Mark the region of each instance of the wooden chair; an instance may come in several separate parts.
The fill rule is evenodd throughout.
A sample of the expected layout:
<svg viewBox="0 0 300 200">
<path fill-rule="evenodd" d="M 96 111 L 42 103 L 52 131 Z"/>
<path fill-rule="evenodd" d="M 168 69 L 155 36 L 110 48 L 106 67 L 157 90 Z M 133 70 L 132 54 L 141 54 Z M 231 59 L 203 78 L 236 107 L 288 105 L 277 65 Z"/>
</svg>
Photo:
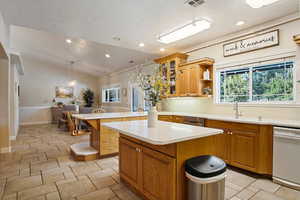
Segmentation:
<svg viewBox="0 0 300 200">
<path fill-rule="evenodd" d="M 67 116 L 68 128 L 72 136 L 77 136 L 86 134 L 90 134 L 91 133 L 90 130 L 79 130 L 76 128 L 75 121 L 72 116 L 72 112 L 67 112 Z"/>
</svg>

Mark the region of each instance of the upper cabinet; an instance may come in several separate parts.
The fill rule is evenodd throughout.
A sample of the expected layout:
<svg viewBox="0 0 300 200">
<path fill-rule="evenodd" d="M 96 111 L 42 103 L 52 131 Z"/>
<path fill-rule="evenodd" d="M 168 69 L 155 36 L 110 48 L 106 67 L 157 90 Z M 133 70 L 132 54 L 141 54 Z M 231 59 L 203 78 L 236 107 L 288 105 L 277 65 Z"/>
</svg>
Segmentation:
<svg viewBox="0 0 300 200">
<path fill-rule="evenodd" d="M 185 96 L 202 97 L 206 97 L 213 94 L 213 68 L 214 60 L 209 58 L 205 58 L 200 60 L 179 65 L 177 74 L 178 96 Z"/>
<path fill-rule="evenodd" d="M 181 64 L 186 63 L 186 62 L 188 55 L 181 53 L 175 53 L 168 56 L 160 58 L 153 60 L 157 63 L 160 64 L 160 71 L 163 78 L 163 79 L 168 81 L 170 85 L 170 87 L 169 91 L 170 95 L 168 96 L 177 96 L 178 90 L 177 78 L 178 66 Z"/>
<path fill-rule="evenodd" d="M 300 46 L 300 34 L 297 35 L 296 34 L 293 38 L 297 45 L 298 43 Z"/>
<path fill-rule="evenodd" d="M 176 53 L 171 55 L 161 58 L 154 60 L 156 63 L 160 64 L 160 71 L 163 78 L 169 82 L 170 86 L 169 95 L 168 97 L 173 97 L 177 96 L 182 97 L 190 96 L 197 97 L 206 97 L 213 94 L 213 68 L 214 60 L 210 58 L 206 58 L 199 60 L 187 63 L 187 59 L 188 55 L 180 53 Z"/>
</svg>

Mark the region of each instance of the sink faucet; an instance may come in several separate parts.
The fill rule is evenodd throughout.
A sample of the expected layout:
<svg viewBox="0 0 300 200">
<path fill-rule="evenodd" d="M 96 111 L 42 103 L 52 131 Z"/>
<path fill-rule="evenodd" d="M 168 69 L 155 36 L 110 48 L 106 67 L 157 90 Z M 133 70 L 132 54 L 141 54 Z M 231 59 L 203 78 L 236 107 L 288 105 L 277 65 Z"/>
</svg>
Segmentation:
<svg viewBox="0 0 300 200">
<path fill-rule="evenodd" d="M 239 103 L 237 100 L 234 104 L 234 106 L 233 110 L 235 110 L 235 118 L 238 119 L 240 119 L 238 118 L 243 115 L 241 113 L 239 110 Z"/>
</svg>

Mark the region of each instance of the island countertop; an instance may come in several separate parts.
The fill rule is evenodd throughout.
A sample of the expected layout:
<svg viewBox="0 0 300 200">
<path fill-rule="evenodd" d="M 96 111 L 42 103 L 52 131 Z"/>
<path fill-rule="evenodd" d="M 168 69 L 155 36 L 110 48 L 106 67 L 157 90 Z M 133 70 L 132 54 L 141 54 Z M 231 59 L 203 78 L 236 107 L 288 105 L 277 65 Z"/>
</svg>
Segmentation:
<svg viewBox="0 0 300 200">
<path fill-rule="evenodd" d="M 147 127 L 147 120 L 142 120 L 138 121 L 113 122 L 103 123 L 103 126 L 113 129 L 120 132 L 120 133 L 140 140 L 154 145 L 164 145 L 181 142 L 194 139 L 215 135 L 223 133 L 223 130 L 217 129 L 208 128 L 196 126 L 181 124 L 169 122 L 157 121 L 156 127 L 150 128 Z"/>
<path fill-rule="evenodd" d="M 147 116 L 147 112 L 121 112 L 117 113 L 101 113 L 83 114 L 73 114 L 72 116 L 75 118 L 82 120 L 87 120 L 104 119 L 118 118 L 133 117 L 138 117 Z"/>
</svg>

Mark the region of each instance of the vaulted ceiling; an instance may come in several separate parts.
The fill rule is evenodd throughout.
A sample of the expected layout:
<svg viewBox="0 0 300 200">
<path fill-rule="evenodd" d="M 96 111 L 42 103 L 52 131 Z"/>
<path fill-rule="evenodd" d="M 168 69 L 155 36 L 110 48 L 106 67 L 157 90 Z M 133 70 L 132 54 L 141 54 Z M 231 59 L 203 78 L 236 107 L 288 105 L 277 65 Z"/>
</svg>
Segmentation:
<svg viewBox="0 0 300 200">
<path fill-rule="evenodd" d="M 63 57 L 69 59 L 68 55 L 73 59 L 81 60 L 97 74 L 106 73 L 140 63 L 163 54 L 158 50 L 163 46 L 166 50 L 166 54 L 208 41 L 227 34 L 297 12 L 299 8 L 299 0 L 281 0 L 271 5 L 258 9 L 254 9 L 248 6 L 244 0 L 208 0 L 202 5 L 195 8 L 188 5 L 185 0 L 111 0 L 107 1 L 91 0 L 86 1 L 80 0 L 21 0 L 0 0 L 0 9 L 6 22 L 15 26 L 12 32 L 19 41 L 14 43 L 14 48 L 20 51 L 35 54 L 41 54 L 45 57 Z M 189 38 L 167 45 L 163 45 L 157 41 L 157 36 L 196 18 L 204 18 L 211 21 L 212 25 L 210 29 Z M 63 42 L 67 36 L 75 40 L 71 47 Z M 241 20 L 246 21 L 244 26 L 235 26 L 236 22 Z M 109 53 L 111 56 L 110 60 L 104 57 L 104 53 Z M 139 47 L 140 42 L 145 43 L 145 47 Z M 131 59 L 135 63 L 128 63 Z"/>
</svg>

